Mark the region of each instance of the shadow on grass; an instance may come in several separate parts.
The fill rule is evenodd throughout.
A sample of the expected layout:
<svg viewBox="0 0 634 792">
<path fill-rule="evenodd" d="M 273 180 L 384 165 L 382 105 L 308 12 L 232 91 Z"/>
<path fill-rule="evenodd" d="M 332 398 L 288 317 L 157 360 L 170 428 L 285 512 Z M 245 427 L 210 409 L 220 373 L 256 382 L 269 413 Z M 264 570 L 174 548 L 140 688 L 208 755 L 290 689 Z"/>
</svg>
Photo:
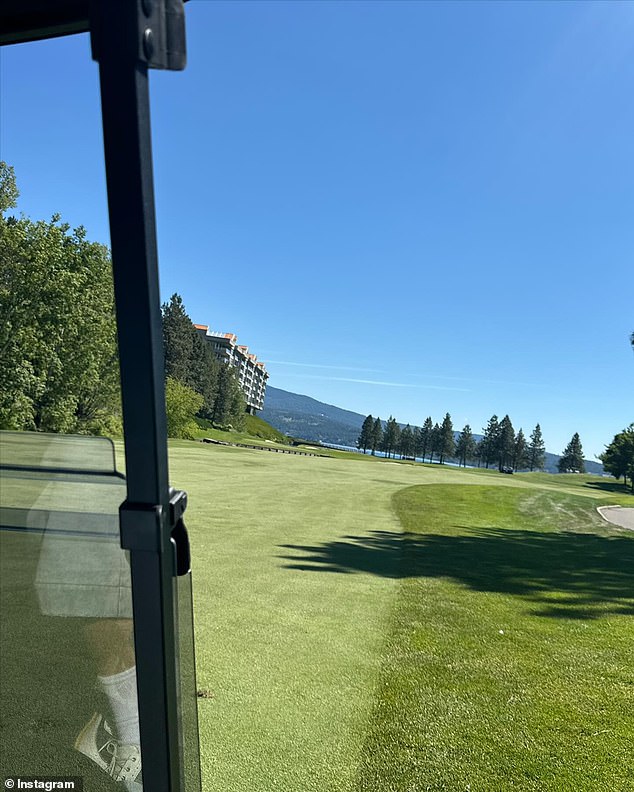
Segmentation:
<svg viewBox="0 0 634 792">
<path fill-rule="evenodd" d="M 614 494 L 627 494 L 631 495 L 633 494 L 630 487 L 623 484 L 623 482 L 606 480 L 607 481 L 590 481 L 585 483 L 584 486 L 595 490 L 599 490 Z"/>
<path fill-rule="evenodd" d="M 609 614 L 634 615 L 634 540 L 626 537 L 607 537 L 578 533 L 542 533 L 529 531 L 456 526 L 469 533 L 453 536 L 376 531 L 362 537 L 346 536 L 342 540 L 314 546 L 282 545 L 294 554 L 283 555 L 289 569 L 347 574 L 360 572 L 393 578 L 447 578 L 478 592 L 491 592 L 518 596 L 539 606 L 533 613 L 544 616 L 587 619 Z"/>
</svg>

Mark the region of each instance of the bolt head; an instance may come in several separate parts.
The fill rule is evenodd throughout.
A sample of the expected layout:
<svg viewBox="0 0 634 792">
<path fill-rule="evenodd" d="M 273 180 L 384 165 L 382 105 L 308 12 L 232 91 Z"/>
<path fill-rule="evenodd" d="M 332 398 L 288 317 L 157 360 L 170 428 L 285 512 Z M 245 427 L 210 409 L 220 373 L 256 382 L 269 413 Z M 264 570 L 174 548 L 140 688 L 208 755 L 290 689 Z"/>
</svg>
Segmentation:
<svg viewBox="0 0 634 792">
<path fill-rule="evenodd" d="M 155 48 L 154 43 L 154 36 L 153 32 L 150 28 L 146 28 L 143 34 L 143 50 L 145 55 L 148 60 L 151 60 L 154 53 Z"/>
</svg>

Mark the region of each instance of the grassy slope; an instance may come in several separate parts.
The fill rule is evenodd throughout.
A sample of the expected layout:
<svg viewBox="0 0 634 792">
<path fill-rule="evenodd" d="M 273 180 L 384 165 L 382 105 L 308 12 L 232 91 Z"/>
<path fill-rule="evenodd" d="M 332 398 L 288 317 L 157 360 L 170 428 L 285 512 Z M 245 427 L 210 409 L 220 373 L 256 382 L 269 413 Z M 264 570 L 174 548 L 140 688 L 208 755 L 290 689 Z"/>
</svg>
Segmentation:
<svg viewBox="0 0 634 792">
<path fill-rule="evenodd" d="M 409 601 L 400 575 L 402 531 L 391 500 L 395 493 L 417 484 L 472 484 L 458 489 L 476 493 L 484 482 L 490 491 L 552 499 L 538 507 L 539 514 L 566 496 L 580 492 L 581 477 L 549 477 L 548 490 L 534 488 L 533 478 L 390 462 L 356 456 L 332 459 L 296 457 L 178 442 L 171 443 L 172 480 L 190 492 L 188 519 L 194 548 L 199 687 L 211 690 L 213 697 L 199 700 L 205 792 L 240 790 L 351 790 L 358 784 L 367 789 L 418 789 L 389 776 L 377 781 L 377 770 L 391 767 L 399 757 L 384 753 L 370 724 L 381 723 L 382 714 L 373 707 L 380 673 L 383 692 L 390 683 L 390 668 L 395 636 L 407 646 L 408 636 L 397 631 Z M 440 656 L 443 662 L 460 665 L 463 648 L 478 644 L 482 637 L 471 631 L 470 599 L 465 599 L 456 647 Z M 616 502 L 612 494 L 587 487 L 586 498 L 576 498 L 592 510 L 596 503 Z M 457 490 L 427 489 L 446 504 Z M 531 506 L 520 522 L 533 531 Z M 425 576 L 414 583 L 433 586 L 440 581 Z M 384 760 L 374 763 L 367 758 L 374 752 Z M 486 500 L 467 509 L 470 514 L 486 504 Z M 404 713 L 412 705 L 403 691 Z M 592 530 L 605 530 L 593 517 Z M 391 636 L 384 656 L 385 635 Z"/>
</svg>

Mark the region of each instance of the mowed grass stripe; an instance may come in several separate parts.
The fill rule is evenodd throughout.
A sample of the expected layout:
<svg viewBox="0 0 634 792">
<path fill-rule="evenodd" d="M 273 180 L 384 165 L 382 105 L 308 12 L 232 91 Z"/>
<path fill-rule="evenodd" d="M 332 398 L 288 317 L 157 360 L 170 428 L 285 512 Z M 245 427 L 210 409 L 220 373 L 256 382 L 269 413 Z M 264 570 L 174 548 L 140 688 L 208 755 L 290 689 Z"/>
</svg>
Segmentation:
<svg viewBox="0 0 634 792">
<path fill-rule="evenodd" d="M 609 527 L 597 517 L 592 499 L 547 490 L 525 490 L 515 487 L 470 487 L 433 485 L 399 491 L 393 501 L 406 534 L 401 584 L 383 660 L 382 678 L 357 783 L 362 792 L 441 790 L 481 792 L 631 790 L 634 786 L 634 763 L 631 753 L 634 730 L 632 647 L 634 635 L 634 536 Z"/>
<path fill-rule="evenodd" d="M 323 547 L 382 532 L 400 541 L 401 529 L 390 502 L 395 490 L 421 481 L 421 470 L 389 464 L 383 466 L 335 459 L 290 456 L 182 443 L 171 446 L 171 480 L 188 490 L 191 499 L 186 518 L 193 545 L 198 684 L 214 697 L 199 700 L 204 784 L 205 791 L 306 790 L 352 790 L 371 711 L 383 644 L 398 581 L 388 567 L 382 576 L 367 570 L 329 571 L 321 560 Z"/>
</svg>

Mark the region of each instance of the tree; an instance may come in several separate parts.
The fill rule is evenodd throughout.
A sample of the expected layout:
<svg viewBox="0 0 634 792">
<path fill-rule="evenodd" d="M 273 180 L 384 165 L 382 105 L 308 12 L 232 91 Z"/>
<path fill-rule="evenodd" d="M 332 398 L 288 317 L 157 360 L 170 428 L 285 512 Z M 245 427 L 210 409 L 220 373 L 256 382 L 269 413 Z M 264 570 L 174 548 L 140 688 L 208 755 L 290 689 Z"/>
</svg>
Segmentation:
<svg viewBox="0 0 634 792">
<path fill-rule="evenodd" d="M 219 377 L 221 364 L 217 360 L 210 345 L 194 330 L 191 355 L 188 373 L 188 384 L 203 397 L 203 405 L 200 410 L 200 415 L 205 418 L 211 418 L 218 393 Z"/>
<path fill-rule="evenodd" d="M 543 469 L 545 460 L 545 446 L 542 435 L 542 434 L 539 422 L 531 434 L 528 449 L 528 463 L 530 471 L 539 470 Z"/>
<path fill-rule="evenodd" d="M 400 429 L 395 419 L 391 415 L 388 419 L 383 435 L 383 450 L 388 458 L 390 457 L 392 452 L 396 450 L 398 443 L 400 433 Z"/>
<path fill-rule="evenodd" d="M 121 433 L 121 417 L 112 271 L 108 250 L 102 245 L 88 241 L 82 226 L 73 230 L 56 215 L 48 222 L 5 216 L 4 212 L 14 207 L 18 194 L 13 169 L 0 162 L 0 286 L 0 365 L 3 375 L 0 381 L 0 427 L 9 429 L 88 433 Z"/>
<path fill-rule="evenodd" d="M 480 456 L 482 461 L 488 469 L 490 463 L 496 459 L 497 453 L 498 436 L 499 430 L 499 423 L 497 415 L 493 415 L 489 420 L 488 424 L 483 430 L 483 436 L 479 446 Z"/>
<path fill-rule="evenodd" d="M 474 458 L 477 460 L 477 464 L 478 468 L 480 468 L 484 458 L 484 452 L 485 450 L 483 446 L 483 437 L 478 441 L 476 441 L 476 446 L 474 454 Z"/>
<path fill-rule="evenodd" d="M 364 455 L 366 452 L 368 447 L 370 447 L 372 443 L 372 435 L 374 424 L 374 420 L 372 415 L 368 415 L 364 420 L 359 437 L 357 441 L 357 447 L 363 450 Z"/>
<path fill-rule="evenodd" d="M 19 194 L 15 177 L 14 168 L 3 161 L 0 161 L 0 213 L 4 213 L 9 209 L 16 207 Z"/>
<path fill-rule="evenodd" d="M 172 377 L 167 377 L 165 389 L 166 403 L 167 427 L 168 437 L 191 439 L 195 438 L 198 427 L 194 419 L 203 404 L 203 397 L 192 389 Z"/>
<path fill-rule="evenodd" d="M 446 414 L 440 429 L 439 446 L 438 448 L 440 464 L 444 464 L 445 459 L 451 458 L 455 451 L 455 441 L 452 421 L 449 413 Z"/>
<path fill-rule="evenodd" d="M 561 473 L 571 472 L 580 473 L 585 473 L 585 466 L 583 456 L 583 452 L 579 434 L 575 433 L 569 443 L 566 447 L 558 463 L 558 471 Z"/>
<path fill-rule="evenodd" d="M 194 357 L 194 347 L 197 334 L 190 318 L 187 314 L 181 296 L 175 293 L 171 297 L 169 303 L 162 304 L 162 324 L 166 377 L 177 379 L 193 388 L 192 364 Z"/>
<path fill-rule="evenodd" d="M 529 466 L 527 441 L 523 432 L 522 428 L 520 428 L 515 439 L 512 467 L 516 470 L 522 470 Z"/>
<path fill-rule="evenodd" d="M 415 437 L 409 424 L 408 423 L 400 433 L 400 435 L 398 447 L 401 458 L 406 457 L 413 457 L 415 452 Z"/>
<path fill-rule="evenodd" d="M 624 486 L 627 486 L 627 479 L 630 479 L 632 493 L 634 494 L 634 422 L 625 429 L 616 435 L 613 440 L 599 457 L 603 464 L 605 470 L 616 478 L 623 477 Z"/>
<path fill-rule="evenodd" d="M 383 437 L 383 430 L 381 421 L 379 417 L 377 417 L 373 425 L 370 443 L 371 447 L 371 455 L 375 455 L 377 449 L 381 448 Z"/>
<path fill-rule="evenodd" d="M 433 423 L 431 417 L 427 417 L 424 422 L 423 425 L 418 432 L 416 438 L 416 451 L 424 463 L 433 427 Z"/>
<path fill-rule="evenodd" d="M 219 426 L 240 429 L 244 425 L 245 402 L 243 393 L 234 370 L 229 365 L 221 365 L 219 369 L 217 394 L 211 415 L 211 420 Z"/>
<path fill-rule="evenodd" d="M 476 450 L 476 442 L 473 436 L 471 428 L 469 424 L 466 424 L 461 433 L 456 444 L 455 453 L 460 465 L 466 467 L 467 461 L 473 460 Z"/>
<path fill-rule="evenodd" d="M 436 422 L 433 426 L 430 435 L 429 444 L 429 448 L 430 454 L 429 459 L 430 463 L 433 463 L 435 453 L 439 450 L 441 438 L 441 429 L 440 425 Z"/>
<path fill-rule="evenodd" d="M 498 427 L 495 449 L 498 462 L 498 468 L 500 471 L 505 467 L 511 467 L 514 456 L 515 434 L 509 415 L 505 415 Z"/>
</svg>

